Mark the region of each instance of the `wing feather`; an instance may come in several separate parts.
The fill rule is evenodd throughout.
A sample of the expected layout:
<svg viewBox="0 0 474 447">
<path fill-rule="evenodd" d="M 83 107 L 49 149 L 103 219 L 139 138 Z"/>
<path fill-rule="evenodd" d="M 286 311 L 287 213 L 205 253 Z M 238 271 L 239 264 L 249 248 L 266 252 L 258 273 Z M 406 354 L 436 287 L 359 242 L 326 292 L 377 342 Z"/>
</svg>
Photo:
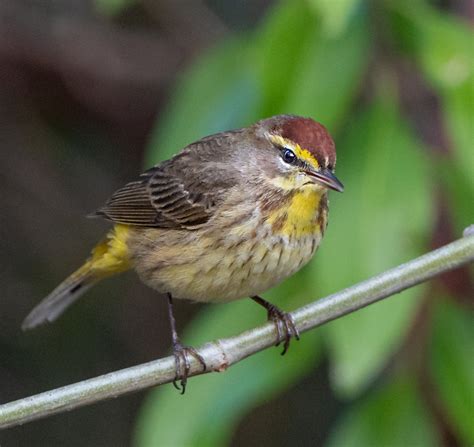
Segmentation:
<svg viewBox="0 0 474 447">
<path fill-rule="evenodd" d="M 221 134 L 200 141 L 189 146 L 173 158 L 144 172 L 138 179 L 127 184 L 115 192 L 103 207 L 98 210 L 96 214 L 118 223 L 149 227 L 191 229 L 198 228 L 206 223 L 213 215 L 217 206 L 221 203 L 225 196 L 225 192 L 237 184 L 239 180 L 235 173 L 230 170 L 225 163 L 215 163 L 215 151 L 221 150 L 223 134 Z"/>
</svg>

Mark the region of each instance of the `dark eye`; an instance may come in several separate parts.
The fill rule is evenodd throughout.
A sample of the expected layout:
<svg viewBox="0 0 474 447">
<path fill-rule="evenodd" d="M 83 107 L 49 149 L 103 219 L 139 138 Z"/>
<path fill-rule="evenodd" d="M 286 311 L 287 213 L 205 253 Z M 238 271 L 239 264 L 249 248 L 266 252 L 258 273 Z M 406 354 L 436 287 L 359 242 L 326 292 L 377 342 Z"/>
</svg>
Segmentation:
<svg viewBox="0 0 474 447">
<path fill-rule="evenodd" d="M 296 160 L 297 159 L 296 156 L 292 150 L 288 149 L 283 149 L 282 153 L 282 157 L 285 162 L 291 164 L 293 164 Z"/>
</svg>

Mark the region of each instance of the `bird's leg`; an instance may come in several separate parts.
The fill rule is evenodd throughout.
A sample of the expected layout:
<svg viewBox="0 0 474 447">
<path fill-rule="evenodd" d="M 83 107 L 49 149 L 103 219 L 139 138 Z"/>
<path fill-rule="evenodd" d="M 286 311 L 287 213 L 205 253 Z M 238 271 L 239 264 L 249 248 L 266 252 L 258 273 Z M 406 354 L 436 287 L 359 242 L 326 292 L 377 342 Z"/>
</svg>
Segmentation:
<svg viewBox="0 0 474 447">
<path fill-rule="evenodd" d="M 200 356 L 194 348 L 182 345 L 176 330 L 176 323 L 173 311 L 173 303 L 171 294 L 168 292 L 168 311 L 172 335 L 172 341 L 173 353 L 176 365 L 176 374 L 173 383 L 174 387 L 182 393 L 180 394 L 184 394 L 186 388 L 187 380 L 190 369 L 190 365 L 188 355 L 193 356 L 202 366 L 204 371 L 206 371 L 207 367 L 205 362 L 201 355 Z M 179 386 L 176 381 L 181 381 Z"/>
<path fill-rule="evenodd" d="M 274 321 L 277 331 L 277 337 L 278 337 L 276 345 L 277 347 L 284 339 L 284 346 L 281 355 L 283 355 L 287 352 L 292 336 L 297 340 L 300 339 L 298 330 L 290 314 L 283 311 L 271 303 L 258 296 L 252 296 L 251 298 L 267 310 L 268 320 Z"/>
</svg>

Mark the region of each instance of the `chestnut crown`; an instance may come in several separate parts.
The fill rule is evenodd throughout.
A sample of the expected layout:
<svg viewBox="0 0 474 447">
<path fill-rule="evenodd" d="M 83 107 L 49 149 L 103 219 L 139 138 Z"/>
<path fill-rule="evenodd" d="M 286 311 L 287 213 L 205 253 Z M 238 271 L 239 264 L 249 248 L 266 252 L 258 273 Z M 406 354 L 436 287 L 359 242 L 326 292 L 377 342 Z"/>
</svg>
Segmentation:
<svg viewBox="0 0 474 447">
<path fill-rule="evenodd" d="M 276 135 L 293 142 L 300 146 L 304 150 L 308 151 L 311 156 L 315 158 L 320 167 L 334 170 L 336 159 L 336 151 L 334 142 L 331 136 L 325 127 L 312 119 L 293 115 L 278 115 L 261 121 L 256 124 L 260 126 L 270 135 Z"/>
</svg>

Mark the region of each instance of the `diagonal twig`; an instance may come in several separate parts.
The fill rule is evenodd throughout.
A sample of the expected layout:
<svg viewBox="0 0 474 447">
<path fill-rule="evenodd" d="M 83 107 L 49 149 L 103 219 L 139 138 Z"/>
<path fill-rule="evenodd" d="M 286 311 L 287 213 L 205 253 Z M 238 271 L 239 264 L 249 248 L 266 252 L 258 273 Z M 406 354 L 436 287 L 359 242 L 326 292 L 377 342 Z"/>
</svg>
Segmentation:
<svg viewBox="0 0 474 447">
<path fill-rule="evenodd" d="M 301 333 L 409 288 L 440 274 L 474 261 L 474 233 L 466 230 L 465 237 L 365 281 L 302 307 L 291 313 L 296 326 Z M 12 402 L 0 405 L 0 428 L 10 427 L 114 397 L 173 381 L 175 374 L 175 362 L 173 356 L 164 358 L 111 373 Z M 276 336 L 275 327 L 271 322 L 235 336 L 208 343 L 197 350 L 208 366 L 207 372 L 220 371 L 255 353 L 274 345 Z M 200 363 L 192 357 L 190 376 L 202 374 Z"/>
</svg>

